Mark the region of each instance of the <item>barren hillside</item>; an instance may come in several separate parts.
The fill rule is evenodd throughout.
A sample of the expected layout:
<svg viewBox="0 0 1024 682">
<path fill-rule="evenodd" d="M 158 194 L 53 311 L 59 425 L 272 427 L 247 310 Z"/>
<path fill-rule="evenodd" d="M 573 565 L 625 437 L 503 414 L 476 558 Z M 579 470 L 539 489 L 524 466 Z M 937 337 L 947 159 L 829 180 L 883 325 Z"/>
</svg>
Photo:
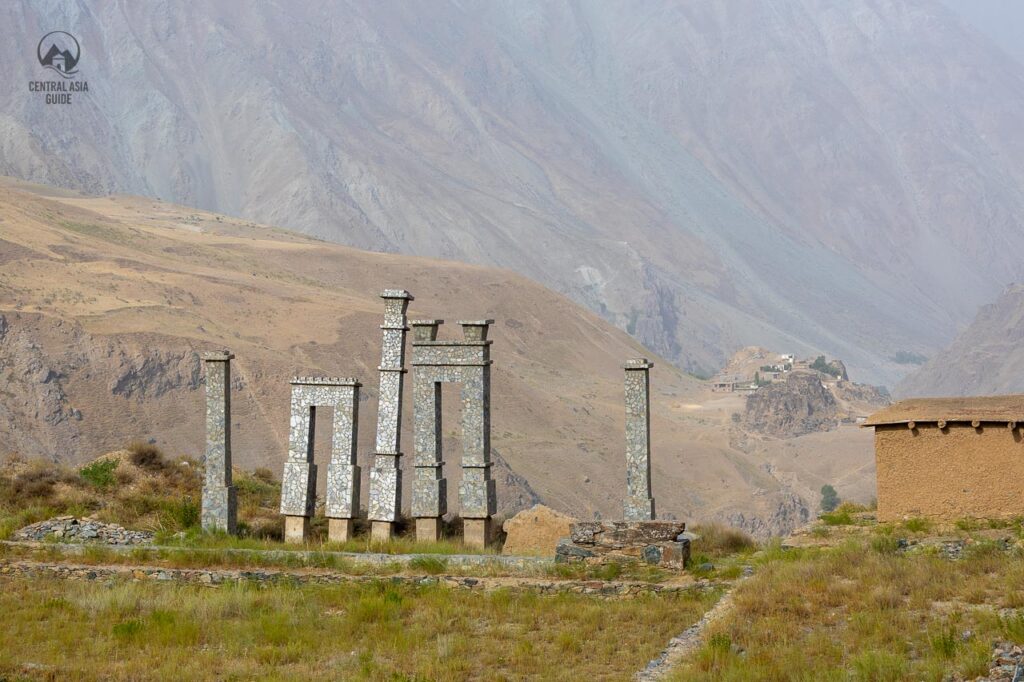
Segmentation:
<svg viewBox="0 0 1024 682">
<path fill-rule="evenodd" d="M 366 474 L 376 416 L 376 368 L 379 357 L 381 304 L 376 295 L 384 287 L 405 287 L 415 294 L 412 317 L 495 318 L 493 424 L 501 505 L 506 509 L 528 503 L 534 493 L 550 505 L 586 517 L 619 515 L 624 481 L 622 362 L 626 357 L 650 354 L 622 332 L 563 297 L 510 272 L 448 262 L 364 252 L 209 213 L 133 197 L 89 197 L 5 180 L 0 190 L 0 450 L 80 462 L 135 438 L 152 439 L 170 453 L 202 455 L 203 394 L 199 350 L 227 347 L 235 352 L 234 393 L 235 453 L 238 466 L 266 465 L 278 471 L 286 453 L 288 381 L 293 374 L 355 375 L 364 381 L 359 454 Z M 660 513 L 686 519 L 737 516 L 766 525 L 796 494 L 813 506 L 815 490 L 834 469 L 857 470 L 871 459 L 870 441 L 854 430 L 841 432 L 859 454 L 839 465 L 819 449 L 790 467 L 784 483 L 769 470 L 782 441 L 744 451 L 731 442 L 732 413 L 743 409 L 657 358 L 652 378 L 655 491 Z M 446 393 L 445 435 L 450 479 L 457 479 L 457 393 Z M 871 496 L 855 481 L 850 494 Z"/>
<path fill-rule="evenodd" d="M 1024 69 L 937 1 L 787 0 L 616 3 L 534 0 L 480 2 L 146 3 L 18 2 L 0 7 L 0 57 L 11 85 L 47 76 L 35 57 L 36 40 L 55 26 L 74 33 L 83 45 L 79 70 L 91 89 L 68 106 L 48 106 L 18 85 L 0 94 L 0 173 L 95 192 L 123 192 L 151 196 L 273 224 L 352 246 L 510 268 L 576 300 L 685 369 L 710 374 L 738 347 L 754 344 L 841 357 L 862 381 L 891 384 L 908 369 L 892 360 L 897 351 L 928 354 L 947 343 L 975 309 L 1024 272 L 1014 250 L 1024 203 L 1019 113 L 1024 107 Z"/>
<path fill-rule="evenodd" d="M 910 397 L 921 396 L 1014 394 L 1024 392 L 1024 285 L 1009 286 L 995 302 L 980 308 L 974 321 L 955 340 L 949 347 L 936 355 L 897 386 L 898 395 Z"/>
</svg>

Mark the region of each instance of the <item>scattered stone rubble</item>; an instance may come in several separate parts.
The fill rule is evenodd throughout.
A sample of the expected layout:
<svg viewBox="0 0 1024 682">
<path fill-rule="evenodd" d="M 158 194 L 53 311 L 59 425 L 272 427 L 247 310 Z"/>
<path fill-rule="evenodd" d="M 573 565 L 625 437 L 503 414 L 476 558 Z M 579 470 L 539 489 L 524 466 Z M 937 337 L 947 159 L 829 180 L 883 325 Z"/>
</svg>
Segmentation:
<svg viewBox="0 0 1024 682">
<path fill-rule="evenodd" d="M 570 537 L 559 542 L 556 551 L 556 562 L 579 562 L 601 565 L 611 563 L 641 562 L 666 568 L 683 569 L 690 554 L 690 540 L 685 531 L 685 523 L 669 521 L 642 521 L 636 522 L 614 521 L 591 521 L 572 524 Z"/>
<path fill-rule="evenodd" d="M 1024 648 L 1009 642 L 999 642 L 994 645 L 991 657 L 990 668 L 988 676 L 976 678 L 974 682 L 1024 682 Z"/>
<path fill-rule="evenodd" d="M 68 541 L 100 543 L 114 545 L 138 545 L 152 543 L 154 536 L 153 532 L 129 530 L 115 524 L 107 524 L 89 519 L 79 519 L 72 516 L 63 516 L 25 526 L 13 534 L 14 540 L 33 541 L 43 541 L 51 538 Z"/>
</svg>

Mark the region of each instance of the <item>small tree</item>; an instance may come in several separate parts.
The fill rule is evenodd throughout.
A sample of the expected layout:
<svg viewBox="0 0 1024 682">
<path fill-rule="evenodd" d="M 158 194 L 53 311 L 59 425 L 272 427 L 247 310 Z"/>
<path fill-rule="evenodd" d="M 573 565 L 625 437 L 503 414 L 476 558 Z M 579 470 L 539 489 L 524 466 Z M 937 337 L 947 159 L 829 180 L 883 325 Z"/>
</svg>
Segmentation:
<svg viewBox="0 0 1024 682">
<path fill-rule="evenodd" d="M 832 485 L 827 484 L 821 487 L 821 498 L 820 507 L 823 512 L 832 512 L 839 506 L 840 500 L 836 490 Z"/>
</svg>

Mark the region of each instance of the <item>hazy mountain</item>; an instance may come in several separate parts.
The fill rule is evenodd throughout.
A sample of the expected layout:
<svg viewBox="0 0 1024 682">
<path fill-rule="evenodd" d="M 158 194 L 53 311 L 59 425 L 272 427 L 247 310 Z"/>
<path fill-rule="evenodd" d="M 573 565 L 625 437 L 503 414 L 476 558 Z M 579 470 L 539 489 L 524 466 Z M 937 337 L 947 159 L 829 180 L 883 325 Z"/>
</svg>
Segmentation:
<svg viewBox="0 0 1024 682">
<path fill-rule="evenodd" d="M 899 384 L 897 388 L 900 395 L 911 396 L 976 395 L 1016 393 L 1024 393 L 1024 285 L 1015 285 L 1007 288 L 994 303 L 982 307 L 971 325 L 955 339 L 951 346 L 938 354 Z"/>
<path fill-rule="evenodd" d="M 1022 67 L 937 0 L 790 0 L 606 3 L 543 0 L 271 3 L 30 3 L 24 0 L 0 8 L 0 55 L 10 87 L 0 94 L 0 173 L 98 192 L 121 191 L 150 195 L 281 225 L 358 247 L 448 258 L 512 268 L 585 304 L 684 368 L 708 373 L 740 346 L 758 344 L 803 354 L 818 350 L 842 358 L 863 381 L 890 382 L 906 369 L 890 360 L 896 351 L 930 354 L 1010 281 L 1024 277 L 1024 263 L 1016 252 L 1024 209 L 1024 140 L 1018 128 L 1024 101 Z M 57 27 L 77 35 L 83 50 L 78 68 L 91 87 L 71 104 L 47 106 L 20 84 L 45 76 L 33 52 L 40 35 Z"/>
</svg>

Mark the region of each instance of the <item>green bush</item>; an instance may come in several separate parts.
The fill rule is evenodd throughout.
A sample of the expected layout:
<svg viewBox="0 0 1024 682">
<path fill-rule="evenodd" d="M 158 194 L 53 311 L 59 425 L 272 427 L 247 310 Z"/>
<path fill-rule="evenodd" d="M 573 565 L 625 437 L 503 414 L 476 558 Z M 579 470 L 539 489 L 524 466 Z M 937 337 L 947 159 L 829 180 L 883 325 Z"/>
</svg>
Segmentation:
<svg viewBox="0 0 1024 682">
<path fill-rule="evenodd" d="M 839 506 L 840 500 L 836 490 L 832 485 L 826 484 L 820 489 L 821 497 L 820 507 L 823 512 L 832 512 Z"/>
<path fill-rule="evenodd" d="M 79 473 L 83 480 L 100 490 L 109 488 L 116 482 L 115 471 L 119 463 L 117 459 L 105 459 L 98 460 L 80 469 Z"/>
<path fill-rule="evenodd" d="M 927 532 L 932 528 L 932 524 L 929 520 L 921 518 L 912 518 L 902 522 L 905 529 L 911 532 Z"/>
<path fill-rule="evenodd" d="M 851 514 L 845 510 L 833 511 L 835 512 L 821 514 L 819 518 L 828 526 L 853 525 L 853 520 Z"/>
</svg>

